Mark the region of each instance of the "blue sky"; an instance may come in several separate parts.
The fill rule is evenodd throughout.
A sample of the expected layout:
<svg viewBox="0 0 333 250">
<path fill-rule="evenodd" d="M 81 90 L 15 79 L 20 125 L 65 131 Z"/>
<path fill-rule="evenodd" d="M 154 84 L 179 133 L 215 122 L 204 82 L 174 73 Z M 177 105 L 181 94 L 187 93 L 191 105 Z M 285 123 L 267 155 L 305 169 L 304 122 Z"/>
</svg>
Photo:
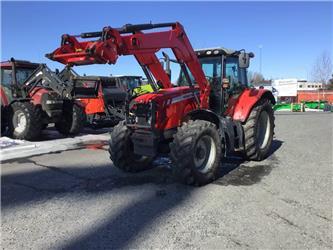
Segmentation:
<svg viewBox="0 0 333 250">
<path fill-rule="evenodd" d="M 303 78 L 310 77 L 311 68 L 317 56 L 326 50 L 333 56 L 333 2 L 328 2 L 1 2 L 1 59 L 6 60 L 12 57 L 46 63 L 52 68 L 62 68 L 61 64 L 51 61 L 44 57 L 44 53 L 49 53 L 59 46 L 61 33 L 76 34 L 89 31 L 99 31 L 105 26 L 119 27 L 126 23 L 167 22 L 179 21 L 183 24 L 194 48 L 221 46 L 236 49 L 244 48 L 248 51 L 253 51 L 256 55 L 249 70 L 259 71 L 259 46 L 262 45 L 262 72 L 266 78 L 292 77 Z M 132 57 L 127 56 L 119 59 L 117 65 L 97 65 L 85 66 L 75 69 L 80 73 L 105 75 L 114 74 L 142 74 L 141 69 Z"/>
</svg>

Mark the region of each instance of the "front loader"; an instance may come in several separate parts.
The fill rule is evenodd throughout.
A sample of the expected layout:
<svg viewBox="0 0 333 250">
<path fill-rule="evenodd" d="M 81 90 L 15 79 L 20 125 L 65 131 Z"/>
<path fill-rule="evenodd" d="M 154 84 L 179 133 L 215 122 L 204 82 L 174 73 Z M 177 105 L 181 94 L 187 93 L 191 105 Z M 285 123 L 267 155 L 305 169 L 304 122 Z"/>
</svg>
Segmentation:
<svg viewBox="0 0 333 250">
<path fill-rule="evenodd" d="M 76 101 L 74 94 L 75 87 L 71 82 L 63 81 L 56 73 L 51 71 L 45 64 L 32 63 L 28 61 L 16 60 L 12 58 L 10 61 L 1 62 L 1 134 L 7 134 L 13 138 L 29 140 L 37 140 L 42 130 L 47 127 L 49 123 L 55 123 L 56 130 L 65 135 L 74 135 L 79 133 L 85 123 L 86 119 L 83 108 L 80 102 Z"/>
<path fill-rule="evenodd" d="M 274 117 L 272 107 L 274 98 L 270 91 L 251 89 L 247 86 L 246 70 L 253 53 L 247 53 L 243 50 L 233 51 L 221 48 L 206 49 L 194 51 L 182 25 L 177 23 L 126 25 L 120 28 L 105 27 L 101 32 L 89 32 L 74 36 L 63 34 L 60 48 L 45 56 L 66 65 L 109 64 L 115 64 L 120 55 L 133 55 L 141 66 L 152 88 L 153 92 L 138 96 L 128 104 L 125 121 L 117 125 L 112 132 L 109 151 L 113 165 L 125 171 L 134 172 L 149 169 L 154 158 L 163 154 L 169 154 L 173 163 L 172 167 L 175 175 L 182 182 L 192 185 L 204 185 L 218 178 L 220 165 L 224 156 L 236 151 L 240 152 L 246 159 L 261 160 L 267 157 L 272 142 L 274 126 Z M 177 88 L 170 82 L 170 74 L 164 70 L 156 54 L 159 49 L 170 48 L 176 57 L 172 60 L 180 65 L 181 72 Z M 163 28 L 155 32 L 146 33 L 142 31 Z M 91 40 L 79 40 L 78 38 L 87 39 Z M 167 55 L 165 60 L 170 60 Z"/>
</svg>

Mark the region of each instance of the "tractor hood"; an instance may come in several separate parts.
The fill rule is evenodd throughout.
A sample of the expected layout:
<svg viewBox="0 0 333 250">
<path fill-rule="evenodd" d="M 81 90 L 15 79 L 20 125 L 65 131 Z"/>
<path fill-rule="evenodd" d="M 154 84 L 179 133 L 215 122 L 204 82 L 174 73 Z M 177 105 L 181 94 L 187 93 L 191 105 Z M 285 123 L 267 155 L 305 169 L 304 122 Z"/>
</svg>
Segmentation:
<svg viewBox="0 0 333 250">
<path fill-rule="evenodd" d="M 170 101 L 170 103 L 172 103 L 176 100 L 180 100 L 187 97 L 187 95 L 193 91 L 189 86 L 181 86 L 183 87 L 179 87 L 164 89 L 162 89 L 156 92 L 144 94 L 137 97 L 134 100 L 135 103 L 148 103 L 150 102 L 161 103 L 165 101 Z M 197 93 L 199 91 L 199 87 L 197 86 L 194 88 Z"/>
</svg>

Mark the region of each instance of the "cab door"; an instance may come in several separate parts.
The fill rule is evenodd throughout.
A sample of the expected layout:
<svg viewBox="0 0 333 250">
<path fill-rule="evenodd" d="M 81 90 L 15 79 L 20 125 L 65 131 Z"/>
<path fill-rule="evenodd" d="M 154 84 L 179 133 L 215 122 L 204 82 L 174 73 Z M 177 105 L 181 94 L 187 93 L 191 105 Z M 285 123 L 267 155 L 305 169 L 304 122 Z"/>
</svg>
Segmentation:
<svg viewBox="0 0 333 250">
<path fill-rule="evenodd" d="M 229 83 L 229 87 L 225 89 L 224 89 L 223 93 L 224 105 L 224 110 L 228 109 L 227 108 L 228 102 L 230 98 L 234 97 L 236 98 L 244 89 L 248 87 L 247 76 L 247 72 L 246 68 L 243 68 L 239 67 L 239 58 L 237 57 L 225 57 L 224 62 L 223 78 L 226 78 Z"/>
<path fill-rule="evenodd" d="M 10 103 L 13 99 L 13 95 L 11 86 L 12 82 L 12 69 L 2 68 L 1 69 L 1 103 L 2 105 L 6 105 L 5 101 L 6 102 Z M 2 96 L 4 95 L 5 97 Z"/>
</svg>

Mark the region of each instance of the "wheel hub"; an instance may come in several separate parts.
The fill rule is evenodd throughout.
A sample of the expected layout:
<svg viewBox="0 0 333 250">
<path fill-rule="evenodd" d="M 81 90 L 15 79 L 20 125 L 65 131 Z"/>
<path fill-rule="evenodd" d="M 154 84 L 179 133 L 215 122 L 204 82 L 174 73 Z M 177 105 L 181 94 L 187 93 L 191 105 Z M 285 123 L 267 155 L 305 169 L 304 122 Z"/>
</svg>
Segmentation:
<svg viewBox="0 0 333 250">
<path fill-rule="evenodd" d="M 196 144 L 194 152 L 194 164 L 195 166 L 200 172 L 205 173 L 211 168 L 215 160 L 216 154 L 216 146 L 214 140 L 209 136 L 207 135 L 200 137 Z"/>
<path fill-rule="evenodd" d="M 270 121 L 268 113 L 264 110 L 260 113 L 260 115 L 258 120 L 257 133 L 257 140 L 259 148 L 262 149 L 266 147 L 269 139 L 270 131 Z"/>
<path fill-rule="evenodd" d="M 26 128 L 27 124 L 27 120 L 25 114 L 21 111 L 16 111 L 13 118 L 14 130 L 17 133 L 22 133 Z"/>
</svg>

